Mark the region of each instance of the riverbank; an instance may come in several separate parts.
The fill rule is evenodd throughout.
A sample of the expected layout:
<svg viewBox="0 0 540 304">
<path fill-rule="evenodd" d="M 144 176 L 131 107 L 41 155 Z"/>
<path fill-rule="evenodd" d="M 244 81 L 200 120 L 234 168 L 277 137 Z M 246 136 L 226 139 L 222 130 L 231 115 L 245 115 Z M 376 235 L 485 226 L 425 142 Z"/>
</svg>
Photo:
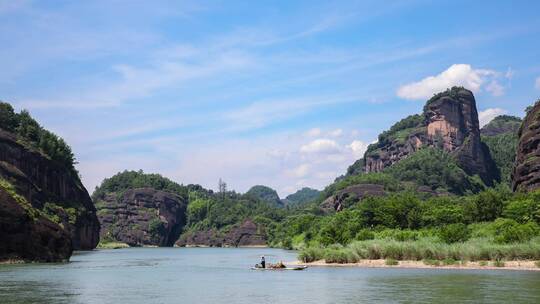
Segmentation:
<svg viewBox="0 0 540 304">
<path fill-rule="evenodd" d="M 508 261 L 482 261 L 468 262 L 456 261 L 451 264 L 445 265 L 443 261 L 417 261 L 405 260 L 401 261 L 378 259 L 364 259 L 354 263 L 328 263 L 324 260 L 319 260 L 311 262 L 294 261 L 286 263 L 286 265 L 295 266 L 324 267 L 349 267 L 372 268 L 406 268 L 429 269 L 458 269 L 491 270 L 515 270 L 540 271 L 540 266 L 537 261 L 520 260 Z"/>
</svg>

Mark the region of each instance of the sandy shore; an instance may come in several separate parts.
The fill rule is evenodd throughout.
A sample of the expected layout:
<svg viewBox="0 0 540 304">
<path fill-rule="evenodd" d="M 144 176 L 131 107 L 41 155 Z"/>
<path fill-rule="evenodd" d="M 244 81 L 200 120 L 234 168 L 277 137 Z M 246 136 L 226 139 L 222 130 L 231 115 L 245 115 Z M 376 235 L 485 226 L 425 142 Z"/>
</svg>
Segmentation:
<svg viewBox="0 0 540 304">
<path fill-rule="evenodd" d="M 505 261 L 503 267 L 496 267 L 491 261 L 485 266 L 481 266 L 479 262 L 466 262 L 465 264 L 445 265 L 435 266 L 427 265 L 422 261 L 398 261 L 398 265 L 386 265 L 385 260 L 381 259 L 379 260 L 362 260 L 357 263 L 337 264 L 339 263 L 327 263 L 323 260 L 306 263 L 299 261 L 288 262 L 286 265 L 297 266 L 306 265 L 304 266 L 327 267 L 352 267 L 375 268 L 419 268 L 424 269 L 428 268 L 435 269 L 463 269 L 498 270 L 517 270 L 540 271 L 540 268 L 535 265 L 535 261 Z"/>
</svg>

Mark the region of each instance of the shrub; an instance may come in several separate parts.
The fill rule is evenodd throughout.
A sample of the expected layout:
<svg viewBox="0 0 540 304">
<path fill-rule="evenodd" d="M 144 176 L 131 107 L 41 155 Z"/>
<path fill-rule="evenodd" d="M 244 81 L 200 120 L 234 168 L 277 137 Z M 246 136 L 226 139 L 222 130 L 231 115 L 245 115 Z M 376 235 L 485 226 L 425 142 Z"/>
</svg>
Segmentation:
<svg viewBox="0 0 540 304">
<path fill-rule="evenodd" d="M 485 267 L 483 266 L 488 266 L 488 262 L 486 261 L 481 261 L 479 262 L 479 266 Z"/>
<path fill-rule="evenodd" d="M 441 228 L 439 234 L 440 239 L 444 241 L 445 243 L 449 244 L 459 242 L 464 242 L 468 240 L 470 235 L 470 231 L 466 225 L 461 223 L 453 224 L 447 225 Z"/>
<path fill-rule="evenodd" d="M 399 263 L 396 259 L 390 258 L 385 260 L 385 265 L 391 266 L 395 266 L 399 264 Z"/>
<path fill-rule="evenodd" d="M 509 243 L 524 242 L 528 241 L 538 234 L 539 230 L 540 230 L 537 224 L 530 222 L 523 224 L 518 224 L 515 220 L 509 219 L 498 219 L 494 222 L 495 230 L 495 237 L 494 239 L 496 243 Z"/>
<path fill-rule="evenodd" d="M 512 201 L 505 207 L 503 213 L 504 217 L 509 218 L 521 223 L 525 223 L 530 221 L 534 221 L 540 224 L 540 202 L 535 200 L 532 197 L 527 199 L 520 199 Z"/>
<path fill-rule="evenodd" d="M 355 239 L 359 241 L 371 240 L 375 238 L 375 235 L 371 230 L 367 229 L 361 229 L 356 235 Z"/>
<path fill-rule="evenodd" d="M 540 268 L 540 260 L 538 261 L 536 261 L 535 264 L 536 267 Z"/>
</svg>

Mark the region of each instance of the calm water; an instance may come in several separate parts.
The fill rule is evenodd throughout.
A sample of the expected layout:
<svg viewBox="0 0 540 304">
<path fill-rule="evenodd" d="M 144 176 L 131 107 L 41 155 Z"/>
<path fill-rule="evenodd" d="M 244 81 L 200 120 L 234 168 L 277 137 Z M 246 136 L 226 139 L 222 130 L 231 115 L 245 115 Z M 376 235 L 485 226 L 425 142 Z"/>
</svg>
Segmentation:
<svg viewBox="0 0 540 304">
<path fill-rule="evenodd" d="M 502 271 L 479 271 L 341 268 L 310 268 L 304 271 L 288 271 L 278 272 L 249 270 L 250 265 L 257 263 L 261 254 L 267 255 L 267 261 L 290 261 L 296 258 L 295 252 L 273 249 L 149 248 L 132 248 L 116 250 L 102 250 L 74 254 L 69 264 L 0 265 L 0 303 L 353 303 L 400 302 L 451 303 L 456 302 L 485 303 L 540 303 L 540 272 Z"/>
</svg>

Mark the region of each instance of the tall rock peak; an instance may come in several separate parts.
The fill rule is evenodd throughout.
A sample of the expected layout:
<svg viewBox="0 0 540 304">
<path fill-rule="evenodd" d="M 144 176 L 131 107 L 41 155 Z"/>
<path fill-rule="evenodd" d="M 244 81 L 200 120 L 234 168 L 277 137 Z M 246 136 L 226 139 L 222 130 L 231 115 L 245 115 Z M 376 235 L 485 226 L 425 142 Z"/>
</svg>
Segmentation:
<svg viewBox="0 0 540 304">
<path fill-rule="evenodd" d="M 535 104 L 535 105 L 527 109 L 527 115 L 525 117 L 518 133 L 519 139 L 517 150 L 516 159 L 512 174 L 512 187 L 514 191 L 532 191 L 540 188 L 540 99 Z"/>
<path fill-rule="evenodd" d="M 499 174 L 486 146 L 481 142 L 478 115 L 475 98 L 472 92 L 460 87 L 454 87 L 432 97 L 426 104 L 422 115 L 413 115 L 399 122 L 390 129 L 379 136 L 379 141 L 368 148 L 365 157 L 364 172 L 379 172 L 420 149 L 424 147 L 438 147 L 454 155 L 461 168 L 470 175 L 478 174 L 486 184 L 491 185 L 494 181 L 499 179 Z"/>
</svg>

